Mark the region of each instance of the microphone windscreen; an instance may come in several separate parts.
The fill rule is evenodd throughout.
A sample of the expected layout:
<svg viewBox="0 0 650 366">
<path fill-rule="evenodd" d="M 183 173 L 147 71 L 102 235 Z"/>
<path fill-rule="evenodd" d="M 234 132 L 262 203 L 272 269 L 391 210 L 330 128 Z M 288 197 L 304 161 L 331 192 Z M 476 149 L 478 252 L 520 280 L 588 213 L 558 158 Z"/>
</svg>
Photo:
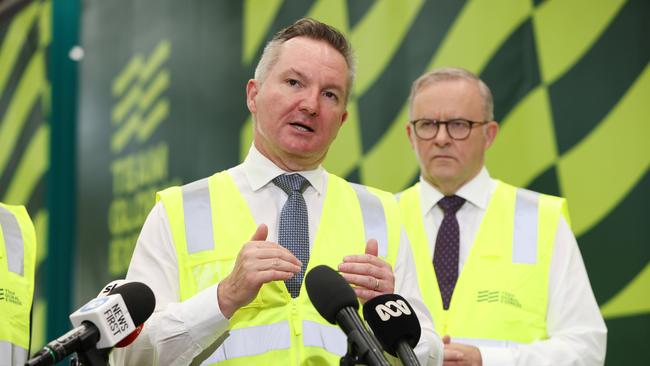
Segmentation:
<svg viewBox="0 0 650 366">
<path fill-rule="evenodd" d="M 364 318 L 386 351 L 396 357 L 398 342 L 402 340 L 407 342 L 413 348 L 416 346 L 420 338 L 421 332 L 421 327 L 418 319 L 412 307 L 402 296 L 395 294 L 384 294 L 376 297 L 366 302 L 363 308 Z"/>
<path fill-rule="evenodd" d="M 139 282 L 128 282 L 116 287 L 110 292 L 111 295 L 120 293 L 128 310 L 132 320 L 136 327 L 142 324 L 150 317 L 154 310 L 155 306 L 155 297 L 151 289 L 146 284 Z"/>
<path fill-rule="evenodd" d="M 346 307 L 351 307 L 358 310 L 358 301 L 355 292 L 341 275 L 330 267 L 324 265 L 320 265 L 315 267 L 306 274 L 305 283 L 307 292 L 310 300 L 322 317 L 332 324 L 336 324 L 336 317 L 340 310 Z"/>
</svg>

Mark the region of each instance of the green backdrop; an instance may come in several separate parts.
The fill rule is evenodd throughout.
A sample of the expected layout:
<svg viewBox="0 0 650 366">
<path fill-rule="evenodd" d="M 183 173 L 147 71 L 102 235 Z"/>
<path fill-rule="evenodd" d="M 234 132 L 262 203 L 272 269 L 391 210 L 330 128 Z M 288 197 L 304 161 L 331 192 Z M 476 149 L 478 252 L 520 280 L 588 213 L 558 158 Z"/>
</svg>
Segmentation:
<svg viewBox="0 0 650 366">
<path fill-rule="evenodd" d="M 65 263 L 72 258 L 73 267 L 59 269 L 73 280 L 72 293 L 48 291 L 46 300 L 74 308 L 93 296 L 104 283 L 124 275 L 142 222 L 153 203 L 154 192 L 162 187 L 192 181 L 239 163 L 250 145 L 251 123 L 244 101 L 244 88 L 265 43 L 276 30 L 306 15 L 328 22 L 349 35 L 357 54 L 358 74 L 349 108 L 350 114 L 325 163 L 327 169 L 348 179 L 392 191 L 399 191 L 418 179 L 418 167 L 404 132 L 410 83 L 425 70 L 440 66 L 462 66 L 477 73 L 490 85 L 495 96 L 495 113 L 502 129 L 486 160 L 491 175 L 508 182 L 568 198 L 572 223 L 600 306 L 609 328 L 607 365 L 643 362 L 641 351 L 650 341 L 650 230 L 644 209 L 650 204 L 650 120 L 650 2 L 643 0 L 567 0 L 563 1 L 519 0 L 408 0 L 319 0 L 315 1 L 249 0 L 239 1 L 87 0 L 81 12 L 80 41 L 84 56 L 79 63 L 76 127 L 66 129 L 76 131 L 76 158 L 51 172 L 52 177 L 68 176 L 76 170 L 75 193 L 67 197 L 77 218 L 66 226 L 75 230 L 75 253 L 71 253 L 60 240 L 50 242 L 48 261 Z M 3 84 L 3 73 L 26 75 L 27 66 L 49 42 L 48 21 L 52 7 L 48 1 L 32 1 L 39 7 L 23 27 L 40 30 L 29 51 L 18 51 L 21 68 L 6 65 L 8 26 L 2 24 L 0 58 L 0 160 L 0 199 L 28 203 L 40 234 L 47 229 L 47 212 L 38 189 L 25 190 L 19 197 L 10 186 L 30 187 L 22 171 L 29 170 L 32 183 L 48 168 L 48 153 L 42 153 L 34 167 L 20 169 L 31 144 L 47 126 L 41 117 L 28 124 L 10 116 L 9 95 L 23 104 L 27 97 L 16 82 Z M 48 307 L 48 339 L 65 332 L 65 312 L 59 307 Z M 40 113 L 49 106 L 47 78 L 41 76 L 40 100 Z M 52 45 L 51 55 L 67 54 L 70 45 Z M 55 12 L 62 2 L 55 1 L 54 22 L 75 12 Z M 52 89 L 75 81 L 52 77 Z M 61 200 L 49 209 L 52 220 L 60 215 Z M 43 323 L 45 306 L 37 304 Z M 53 112 L 52 122 L 66 112 Z"/>
</svg>

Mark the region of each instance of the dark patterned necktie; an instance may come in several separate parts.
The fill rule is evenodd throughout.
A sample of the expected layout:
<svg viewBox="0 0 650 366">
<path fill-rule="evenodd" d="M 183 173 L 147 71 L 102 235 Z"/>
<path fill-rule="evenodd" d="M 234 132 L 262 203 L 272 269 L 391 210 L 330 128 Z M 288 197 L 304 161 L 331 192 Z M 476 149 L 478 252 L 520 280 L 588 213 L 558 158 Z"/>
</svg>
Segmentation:
<svg viewBox="0 0 650 366">
<path fill-rule="evenodd" d="M 273 179 L 273 183 L 284 191 L 288 196 L 287 200 L 282 209 L 280 216 L 278 240 L 279 244 L 291 251 L 296 258 L 301 261 L 302 265 L 301 271 L 289 279 L 285 281 L 287 288 L 293 299 L 299 295 L 302 281 L 309 259 L 309 245 L 308 214 L 306 204 L 302 193 L 310 184 L 305 178 L 298 174 L 283 174 Z"/>
<path fill-rule="evenodd" d="M 438 206 L 444 211 L 444 217 L 438 231 L 435 247 L 433 263 L 442 299 L 444 309 L 447 310 L 458 278 L 459 254 L 459 225 L 455 214 L 465 201 L 462 197 L 455 196 L 450 196 L 444 197 L 438 202 Z"/>
</svg>

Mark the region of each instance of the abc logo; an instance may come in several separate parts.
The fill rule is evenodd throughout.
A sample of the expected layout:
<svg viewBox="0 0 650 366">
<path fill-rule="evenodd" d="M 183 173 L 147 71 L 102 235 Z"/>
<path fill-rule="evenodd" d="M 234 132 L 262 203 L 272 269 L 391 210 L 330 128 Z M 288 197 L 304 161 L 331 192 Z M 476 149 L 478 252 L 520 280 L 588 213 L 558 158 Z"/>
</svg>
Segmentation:
<svg viewBox="0 0 650 366">
<path fill-rule="evenodd" d="M 375 310 L 379 316 L 382 321 L 388 321 L 392 317 L 398 317 L 402 315 L 402 314 L 409 315 L 412 313 L 405 301 L 400 299 L 401 300 L 392 300 L 387 302 L 383 304 L 380 304 L 375 307 Z"/>
</svg>

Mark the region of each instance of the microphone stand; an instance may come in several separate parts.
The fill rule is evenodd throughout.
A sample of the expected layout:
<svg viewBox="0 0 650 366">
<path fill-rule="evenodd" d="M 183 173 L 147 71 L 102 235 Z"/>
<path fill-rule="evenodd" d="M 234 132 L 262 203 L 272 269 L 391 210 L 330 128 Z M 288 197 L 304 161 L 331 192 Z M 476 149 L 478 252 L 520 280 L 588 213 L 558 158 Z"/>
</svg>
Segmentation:
<svg viewBox="0 0 650 366">
<path fill-rule="evenodd" d="M 358 329 L 365 329 L 365 325 L 361 323 L 358 317 L 350 316 L 346 317 L 342 314 L 354 312 L 352 308 L 343 308 L 337 316 L 337 320 L 341 327 L 347 329 L 352 329 L 348 334 L 348 352 L 340 359 L 340 366 L 351 366 L 359 364 L 366 364 L 372 366 L 390 366 L 388 362 L 383 356 L 383 350 L 380 344 L 372 335 L 358 331 Z"/>
<path fill-rule="evenodd" d="M 108 355 L 110 351 L 110 348 L 98 349 L 94 346 L 89 349 L 82 352 L 77 352 L 76 356 L 70 360 L 70 366 L 108 366 Z"/>
<path fill-rule="evenodd" d="M 348 334 L 348 348 L 347 352 L 340 360 L 340 366 L 347 366 L 366 365 L 359 356 L 367 351 L 365 350 L 360 350 L 358 340 L 359 336 L 358 331 L 354 330 Z"/>
<path fill-rule="evenodd" d="M 410 345 L 406 342 L 399 342 L 397 348 L 396 353 L 404 366 L 420 366 L 420 363 Z"/>
</svg>

